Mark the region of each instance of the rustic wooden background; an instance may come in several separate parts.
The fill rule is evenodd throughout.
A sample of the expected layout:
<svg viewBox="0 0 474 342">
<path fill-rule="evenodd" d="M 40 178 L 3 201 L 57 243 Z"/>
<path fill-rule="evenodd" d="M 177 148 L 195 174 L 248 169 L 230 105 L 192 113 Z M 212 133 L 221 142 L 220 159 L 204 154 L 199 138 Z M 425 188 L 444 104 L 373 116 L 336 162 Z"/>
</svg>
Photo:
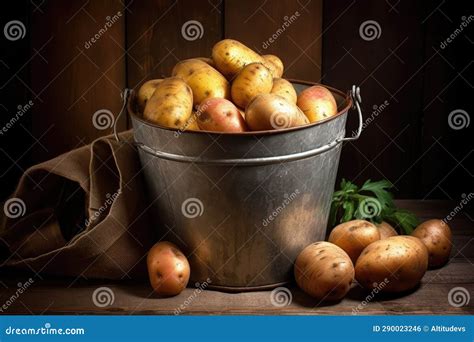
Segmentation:
<svg viewBox="0 0 474 342">
<path fill-rule="evenodd" d="M 2 199 L 10 193 L 23 170 L 29 166 L 90 142 L 97 137 L 111 133 L 111 129 L 99 130 L 91 123 L 95 111 L 106 109 L 116 114 L 120 107 L 120 91 L 126 87 L 135 87 L 147 79 L 169 75 L 172 67 L 178 60 L 194 56 L 207 56 L 215 42 L 225 37 L 239 39 L 257 51 L 278 54 L 286 64 L 286 77 L 321 82 L 346 91 L 353 84 L 361 85 L 365 117 L 369 117 L 377 106 L 388 103 L 382 112 L 366 128 L 360 140 L 344 146 L 338 177 L 345 177 L 360 183 L 367 179 L 387 178 L 395 184 L 398 198 L 447 198 L 455 200 L 472 191 L 472 139 L 467 139 L 472 126 L 457 130 L 448 125 L 448 114 L 460 108 L 472 116 L 474 23 L 470 23 L 445 49 L 440 45 L 472 12 L 472 4 L 421 0 L 416 1 L 402 0 L 371 1 L 273 0 L 170 0 L 36 1 L 19 0 L 9 4 L 9 9 L 2 12 L 2 27 L 11 20 L 20 20 L 26 27 L 24 38 L 12 41 L 1 35 L 1 125 L 5 125 L 20 107 L 32 100 L 34 104 L 8 132 L 0 135 L 1 193 Z M 192 41 L 185 40 L 181 32 L 183 24 L 190 20 L 199 21 L 203 28 L 202 37 Z M 380 26 L 380 37 L 369 41 L 362 39 L 358 29 L 366 20 L 375 20 Z M 297 10 L 300 16 L 267 49 L 262 44 Z M 122 16 L 88 49 L 85 44 L 119 11 Z M 351 115 L 348 132 L 355 128 L 355 115 Z M 124 130 L 128 124 L 124 119 L 119 125 Z"/>
</svg>

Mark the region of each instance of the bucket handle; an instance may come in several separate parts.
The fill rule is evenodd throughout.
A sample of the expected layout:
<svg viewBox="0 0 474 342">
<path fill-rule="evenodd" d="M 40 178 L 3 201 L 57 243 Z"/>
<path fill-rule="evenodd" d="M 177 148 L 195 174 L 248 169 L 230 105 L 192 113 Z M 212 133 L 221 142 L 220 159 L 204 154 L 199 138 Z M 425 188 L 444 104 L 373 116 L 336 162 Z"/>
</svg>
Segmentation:
<svg viewBox="0 0 474 342">
<path fill-rule="evenodd" d="M 250 158 L 244 159 L 230 159 L 210 160 L 198 157 L 193 157 L 158 151 L 138 142 L 133 143 L 136 147 L 141 149 L 145 152 L 157 157 L 164 159 L 181 162 L 189 162 L 203 164 L 234 165 L 242 164 L 249 165 L 254 165 L 278 163 L 285 161 L 292 161 L 306 158 L 314 156 L 330 150 L 343 142 L 357 140 L 361 135 L 363 128 L 363 118 L 360 104 L 362 101 L 360 94 L 360 88 L 354 85 L 349 92 L 352 102 L 352 108 L 357 109 L 359 120 L 359 124 L 358 129 L 355 135 L 335 139 L 326 145 L 307 151 L 287 155 Z M 117 131 L 117 122 L 126 110 L 129 98 L 132 92 L 132 89 L 125 88 L 121 95 L 123 103 L 122 107 L 114 122 L 113 129 L 115 138 L 118 142 L 122 142 Z"/>
<path fill-rule="evenodd" d="M 351 90 L 350 91 L 350 96 L 352 100 L 352 109 L 357 109 L 359 120 L 359 124 L 358 129 L 355 135 L 346 137 L 340 138 L 337 139 L 338 142 L 351 141 L 358 140 L 361 135 L 363 128 L 363 118 L 361 109 L 360 105 L 362 101 L 360 93 L 360 88 L 354 85 L 353 85 Z"/>
<path fill-rule="evenodd" d="M 132 90 L 128 88 L 125 88 L 121 94 L 122 102 L 122 107 L 113 124 L 113 133 L 115 138 L 117 142 L 121 142 L 121 140 L 118 134 L 118 131 L 117 124 L 120 118 L 127 109 L 127 106 L 129 98 L 132 92 Z"/>
</svg>

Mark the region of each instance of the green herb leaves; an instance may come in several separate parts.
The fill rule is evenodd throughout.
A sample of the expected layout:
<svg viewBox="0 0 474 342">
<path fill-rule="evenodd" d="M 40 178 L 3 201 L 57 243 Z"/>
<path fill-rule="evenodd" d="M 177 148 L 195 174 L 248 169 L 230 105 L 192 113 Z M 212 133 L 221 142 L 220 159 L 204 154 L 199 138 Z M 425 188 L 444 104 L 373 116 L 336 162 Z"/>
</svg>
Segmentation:
<svg viewBox="0 0 474 342">
<path fill-rule="evenodd" d="M 393 201 L 393 196 L 389 191 L 393 186 L 389 181 L 383 180 L 374 182 L 367 180 L 360 188 L 356 185 L 344 179 L 340 183 L 340 190 L 334 192 L 330 213 L 329 223 L 332 227 L 337 224 L 355 219 L 364 219 L 376 223 L 386 221 L 400 229 L 406 234 L 410 234 L 419 222 L 416 216 L 407 210 L 397 209 Z"/>
</svg>

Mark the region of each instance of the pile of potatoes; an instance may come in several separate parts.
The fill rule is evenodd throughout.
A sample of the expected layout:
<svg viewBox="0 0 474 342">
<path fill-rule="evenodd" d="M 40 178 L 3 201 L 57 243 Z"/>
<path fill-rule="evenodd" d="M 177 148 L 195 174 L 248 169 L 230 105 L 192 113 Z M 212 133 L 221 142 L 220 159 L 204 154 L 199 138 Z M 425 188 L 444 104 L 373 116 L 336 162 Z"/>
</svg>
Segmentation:
<svg viewBox="0 0 474 342">
<path fill-rule="evenodd" d="M 180 61 L 174 67 L 169 78 L 148 80 L 140 88 L 137 95 L 137 104 L 138 110 L 146 120 L 155 124 L 170 128 L 193 131 L 199 130 L 219 132 L 237 132 L 271 130 L 281 129 L 299 126 L 323 120 L 337 114 L 337 104 L 331 92 L 323 86 L 313 86 L 306 89 L 298 95 L 290 82 L 283 78 L 284 66 L 280 58 L 274 55 L 260 55 L 240 42 L 230 39 L 225 39 L 215 44 L 212 50 L 212 58 L 199 57 Z"/>
<path fill-rule="evenodd" d="M 368 290 L 372 290 L 376 288 L 378 292 L 396 293 L 411 290 L 418 285 L 428 268 L 439 268 L 448 262 L 452 244 L 452 234 L 449 226 L 441 220 L 433 219 L 422 223 L 415 229 L 411 235 L 398 235 L 397 231 L 386 222 L 376 225 L 364 220 L 355 220 L 343 223 L 335 227 L 329 235 L 328 242 L 322 241 L 311 244 L 300 253 L 295 263 L 294 273 L 296 281 L 300 288 L 310 295 L 322 301 L 333 301 L 342 299 L 350 289 L 354 279 L 362 286 Z"/>
</svg>

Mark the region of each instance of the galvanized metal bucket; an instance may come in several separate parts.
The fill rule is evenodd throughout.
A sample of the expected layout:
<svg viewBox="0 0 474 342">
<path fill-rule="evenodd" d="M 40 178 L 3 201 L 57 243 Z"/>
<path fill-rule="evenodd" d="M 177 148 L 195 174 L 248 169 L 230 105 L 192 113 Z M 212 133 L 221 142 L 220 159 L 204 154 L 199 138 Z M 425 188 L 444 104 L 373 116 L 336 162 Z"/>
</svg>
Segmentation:
<svg viewBox="0 0 474 342">
<path fill-rule="evenodd" d="M 271 131 L 237 133 L 183 132 L 155 125 L 144 120 L 135 110 L 135 97 L 133 91 L 126 91 L 123 97 L 133 125 L 135 142 L 142 165 L 152 211 L 161 239 L 175 242 L 188 257 L 191 265 L 191 282 L 207 282 L 210 287 L 228 291 L 242 291 L 276 287 L 293 279 L 293 264 L 299 252 L 312 242 L 324 239 L 341 149 L 343 141 L 358 139 L 362 130 L 359 88 L 354 87 L 347 94 L 329 87 L 338 104 L 338 114 L 321 122 L 300 127 Z M 348 111 L 352 106 L 357 109 L 360 120 L 357 135 L 345 138 L 345 125 Z M 298 92 L 314 83 L 298 81 L 291 81 Z"/>
</svg>

